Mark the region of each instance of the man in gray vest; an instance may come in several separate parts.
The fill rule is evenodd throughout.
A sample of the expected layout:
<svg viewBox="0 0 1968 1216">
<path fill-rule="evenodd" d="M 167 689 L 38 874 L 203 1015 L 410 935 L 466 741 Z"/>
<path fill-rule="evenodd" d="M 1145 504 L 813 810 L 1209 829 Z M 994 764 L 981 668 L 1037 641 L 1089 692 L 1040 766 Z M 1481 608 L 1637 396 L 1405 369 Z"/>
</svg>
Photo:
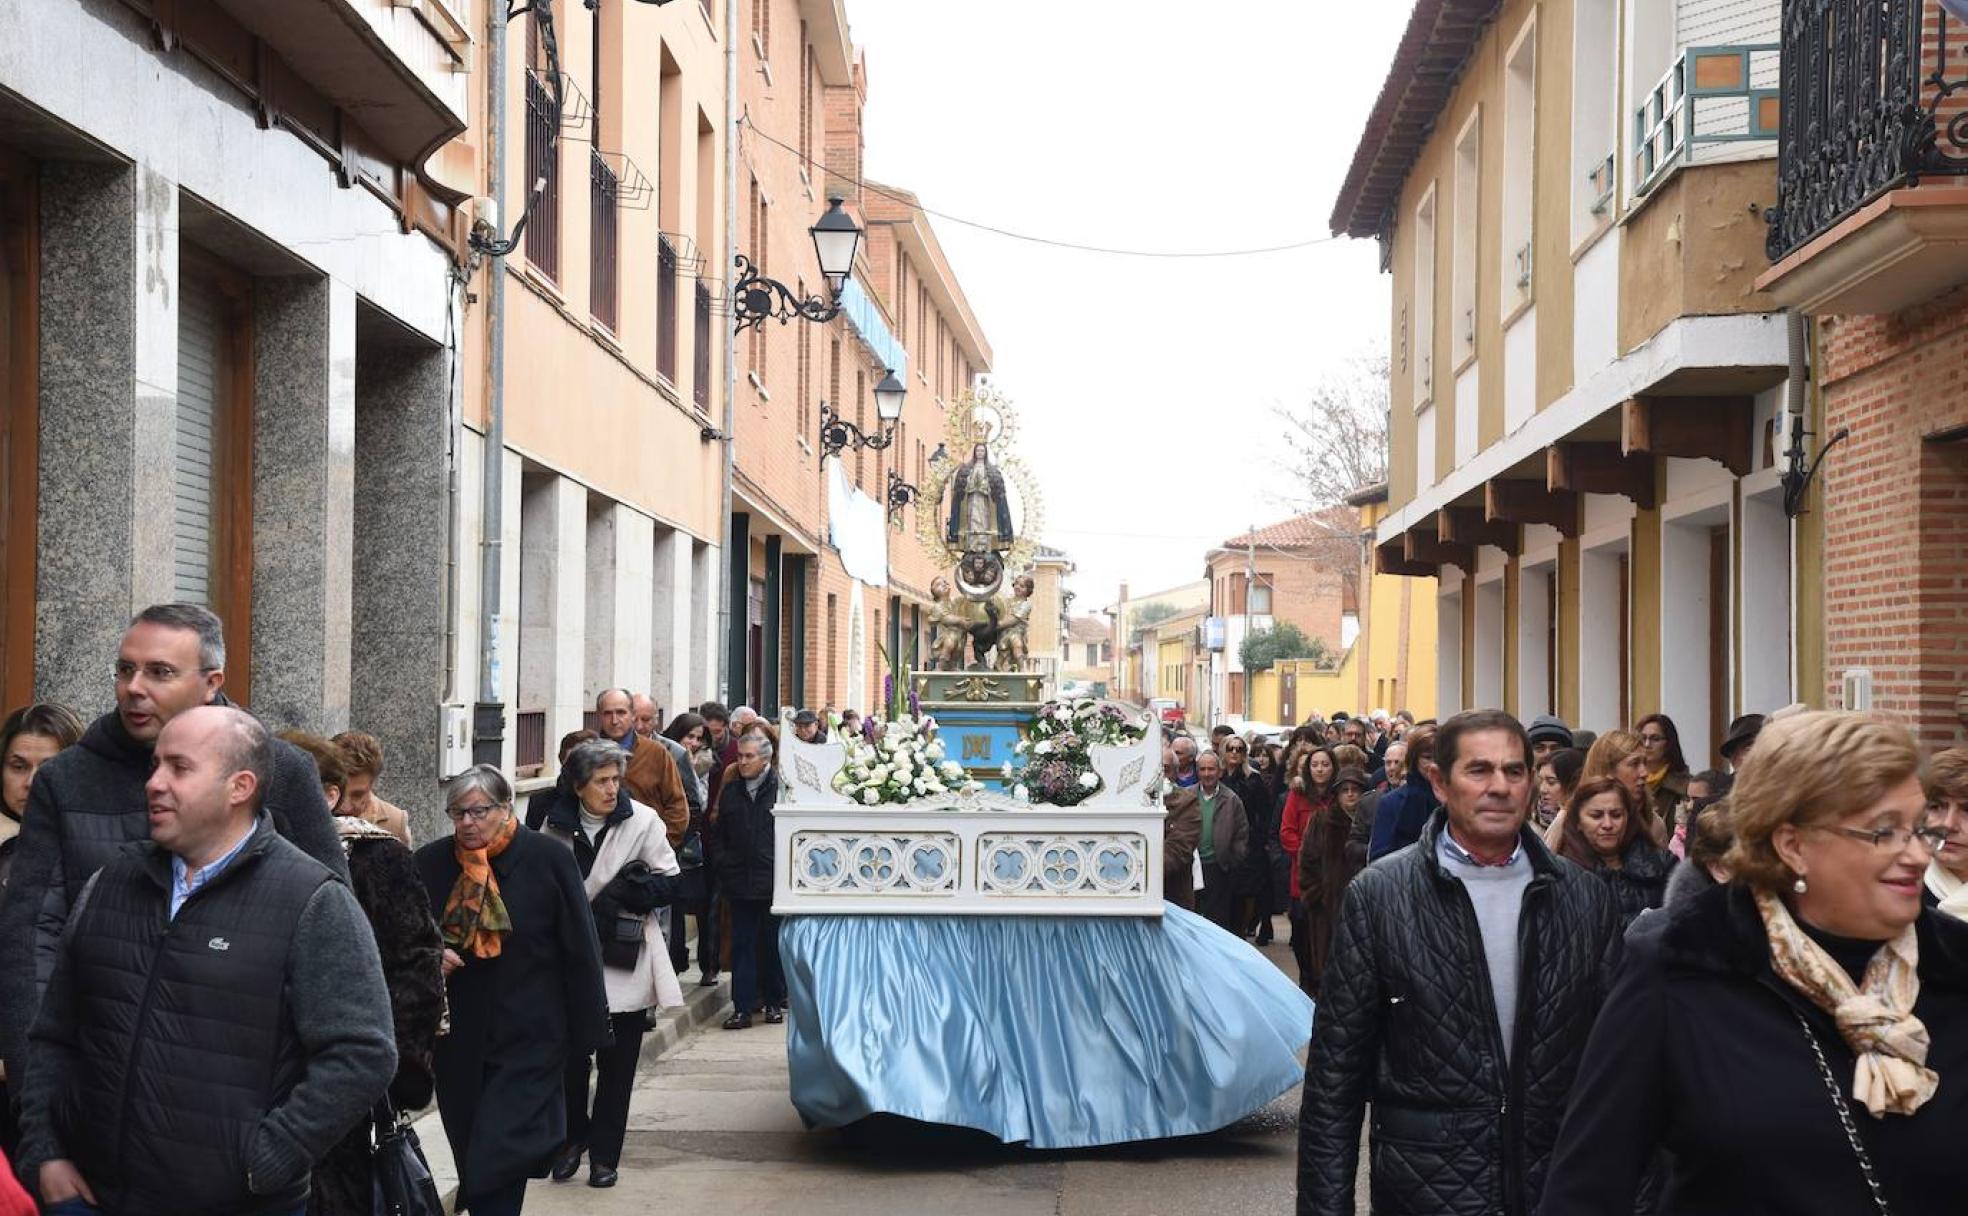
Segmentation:
<svg viewBox="0 0 1968 1216">
<path fill-rule="evenodd" d="M 273 741 L 260 722 L 234 707 L 206 706 L 175 715 L 156 738 L 154 770 L 145 787 L 151 841 L 127 846 L 83 886 L 68 918 L 43 1006 L 31 1032 L 18 1166 L 49 1212 L 145 1216 L 195 1212 L 225 1216 L 299 1216 L 307 1209 L 310 1169 L 381 1098 L 397 1066 L 390 1001 L 368 922 L 348 886 L 273 830 L 262 810 L 262 790 L 274 765 Z"/>
</svg>

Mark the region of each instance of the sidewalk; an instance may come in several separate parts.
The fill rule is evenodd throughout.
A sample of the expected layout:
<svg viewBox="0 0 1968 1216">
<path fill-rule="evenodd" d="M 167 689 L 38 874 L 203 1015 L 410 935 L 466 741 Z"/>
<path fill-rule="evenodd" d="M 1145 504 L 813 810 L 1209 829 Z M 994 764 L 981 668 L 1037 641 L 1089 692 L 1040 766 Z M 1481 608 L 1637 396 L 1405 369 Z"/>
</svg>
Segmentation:
<svg viewBox="0 0 1968 1216">
<path fill-rule="evenodd" d="M 700 972 L 694 966 L 680 978 L 686 1003 L 679 1007 L 662 1011 L 654 1028 L 645 1035 L 640 1051 L 639 1084 L 645 1083 L 653 1064 L 677 1049 L 699 1029 L 719 1024 L 731 1011 L 730 982 L 727 975 L 712 987 L 699 987 Z M 449 1208 L 455 1201 L 457 1182 L 456 1168 L 435 1103 L 413 1124 L 440 1193 Z M 585 1187 L 579 1188 L 583 1193 L 598 1194 Z M 694 934 L 690 942 L 694 954 Z"/>
</svg>

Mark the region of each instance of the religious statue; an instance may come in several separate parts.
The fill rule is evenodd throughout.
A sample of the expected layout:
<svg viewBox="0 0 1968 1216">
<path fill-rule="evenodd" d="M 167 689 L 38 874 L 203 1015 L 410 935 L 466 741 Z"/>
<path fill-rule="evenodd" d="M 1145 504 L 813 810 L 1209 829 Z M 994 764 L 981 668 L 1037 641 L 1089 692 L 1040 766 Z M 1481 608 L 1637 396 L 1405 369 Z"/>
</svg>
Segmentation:
<svg viewBox="0 0 1968 1216">
<path fill-rule="evenodd" d="M 966 649 L 970 639 L 969 624 L 963 606 L 953 599 L 952 587 L 949 578 L 937 576 L 931 584 L 932 601 L 928 611 L 931 634 L 931 666 L 934 670 L 957 671 L 965 668 Z"/>
<path fill-rule="evenodd" d="M 1010 505 L 1003 473 L 990 462 L 988 444 L 981 442 L 974 445 L 972 458 L 952 475 L 950 482 L 950 502 L 945 540 L 965 553 L 1001 553 L 1012 545 L 1014 539 Z"/>
<path fill-rule="evenodd" d="M 1013 580 L 1013 597 L 999 602 L 999 626 L 995 641 L 996 669 L 1001 672 L 1024 672 L 1029 654 L 1028 631 L 1033 609 L 1032 597 L 1036 585 L 1031 575 L 1022 575 Z"/>
</svg>

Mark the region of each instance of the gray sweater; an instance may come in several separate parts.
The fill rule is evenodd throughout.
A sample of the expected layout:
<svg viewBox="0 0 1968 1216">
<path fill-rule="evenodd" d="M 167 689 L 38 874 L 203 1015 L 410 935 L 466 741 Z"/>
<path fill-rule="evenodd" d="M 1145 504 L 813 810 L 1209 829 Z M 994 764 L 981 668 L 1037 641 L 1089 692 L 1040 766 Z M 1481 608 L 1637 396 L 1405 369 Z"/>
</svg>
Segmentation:
<svg viewBox="0 0 1968 1216">
<path fill-rule="evenodd" d="M 1484 957 L 1490 977 L 1498 1025 L 1506 1061 L 1512 1051 L 1517 1008 L 1519 975 L 1518 931 L 1524 896 L 1533 876 L 1531 861 L 1520 845 L 1507 866 L 1480 866 L 1472 863 L 1444 829 L 1438 841 L 1437 856 L 1444 870 L 1462 882 L 1470 898 L 1482 939 Z"/>
</svg>

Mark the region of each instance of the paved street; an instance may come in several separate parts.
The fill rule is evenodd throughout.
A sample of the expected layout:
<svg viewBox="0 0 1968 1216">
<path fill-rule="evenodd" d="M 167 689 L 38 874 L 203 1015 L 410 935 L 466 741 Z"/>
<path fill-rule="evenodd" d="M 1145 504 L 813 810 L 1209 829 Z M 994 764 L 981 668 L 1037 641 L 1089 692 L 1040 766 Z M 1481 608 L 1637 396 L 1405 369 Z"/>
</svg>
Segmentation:
<svg viewBox="0 0 1968 1216">
<path fill-rule="evenodd" d="M 577 1180 L 566 1184 L 535 1183 L 528 1198 L 528 1213 L 640 1213 L 684 1199 L 735 1214 L 796 1211 L 803 1216 L 872 1216 L 933 1211 L 940 1216 L 1152 1216 L 1213 1212 L 1268 1214 L 1292 1210 L 1297 1090 L 1240 1123 L 1211 1136 L 1078 1152 L 1035 1152 L 1004 1146 L 982 1135 L 882 1119 L 841 1133 L 806 1131 L 789 1102 L 783 1029 L 761 1025 L 741 1033 L 705 1030 L 644 1072 L 634 1099 L 620 1185 L 613 1191 L 593 1191 Z M 1292 965 L 1282 937 L 1265 953 L 1286 968 Z"/>
</svg>

